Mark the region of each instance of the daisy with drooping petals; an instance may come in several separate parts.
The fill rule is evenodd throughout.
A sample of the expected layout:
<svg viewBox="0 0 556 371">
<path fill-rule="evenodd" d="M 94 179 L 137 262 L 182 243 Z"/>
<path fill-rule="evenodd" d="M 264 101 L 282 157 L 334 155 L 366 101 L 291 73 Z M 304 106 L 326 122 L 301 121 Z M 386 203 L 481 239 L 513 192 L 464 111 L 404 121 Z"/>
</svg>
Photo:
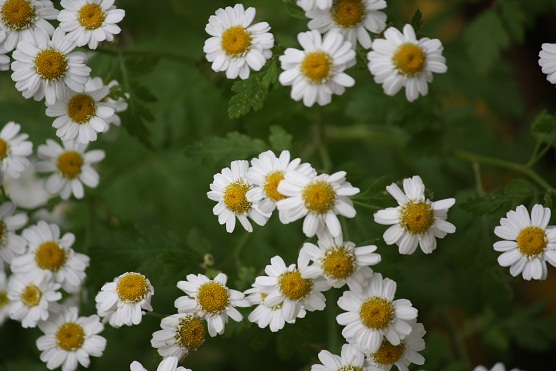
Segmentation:
<svg viewBox="0 0 556 371">
<path fill-rule="evenodd" d="M 530 215 L 525 206 L 521 205 L 514 211 L 509 211 L 500 221 L 500 226 L 495 227 L 494 233 L 505 240 L 494 243 L 494 249 L 502 253 L 498 258 L 498 263 L 504 267 L 510 266 L 510 272 L 514 277 L 521 274 L 525 280 L 536 279 L 544 280 L 547 276 L 547 262 L 556 267 L 556 228 L 547 226 L 551 216 L 551 210 L 536 203 L 533 208 Z"/>
<path fill-rule="evenodd" d="M 246 217 L 250 217 L 256 224 L 264 226 L 270 216 L 261 212 L 258 207 L 258 203 L 247 201 L 246 193 L 254 186 L 246 180 L 246 176 L 249 166 L 248 161 L 242 160 L 237 161 L 232 161 L 230 168 L 223 168 L 222 172 L 214 175 L 213 181 L 210 185 L 211 190 L 207 194 L 208 198 L 219 203 L 213 207 L 213 213 L 218 216 L 218 220 L 220 224 L 226 224 L 226 229 L 229 234 L 234 231 L 237 217 L 241 224 L 249 233 L 253 231 L 252 225 Z"/>
<path fill-rule="evenodd" d="M 317 103 L 322 106 L 330 103 L 333 94 L 342 95 L 347 87 L 355 85 L 355 80 L 342 71 L 356 64 L 355 53 L 352 45 L 349 41 L 345 41 L 343 36 L 338 31 L 330 31 L 323 37 L 317 30 L 299 33 L 297 39 L 304 50 L 290 48 L 286 49 L 283 55 L 279 57 L 283 71 L 279 76 L 280 83 L 285 86 L 292 86 L 291 98 L 296 101 L 302 100 L 305 106 L 310 107 Z"/>
<path fill-rule="evenodd" d="M 0 270 L 0 327 L 9 316 L 8 312 L 10 300 L 8 297 L 8 282 L 6 274 L 3 270 Z"/>
<path fill-rule="evenodd" d="M 365 358 L 365 355 L 352 344 L 343 344 L 340 356 L 335 355 L 326 350 L 319 351 L 318 357 L 322 364 L 323 365 L 312 365 L 311 371 L 362 371 L 367 370 L 368 363 Z"/>
<path fill-rule="evenodd" d="M 89 49 L 96 49 L 99 42 L 106 41 L 110 42 L 114 40 L 114 35 L 120 33 L 121 29 L 117 24 L 125 17 L 125 11 L 114 6 L 114 0 L 62 0 L 61 5 L 63 8 L 58 15 L 57 19 L 60 21 L 60 28 L 67 32 L 67 38 L 78 46 L 88 45 Z"/>
<path fill-rule="evenodd" d="M 58 27 L 52 37 L 52 41 L 46 40 L 25 40 L 20 42 L 12 55 L 14 61 L 11 65 L 13 72 L 11 76 L 16 83 L 16 89 L 21 92 L 26 99 L 32 98 L 39 101 L 45 98 L 47 104 L 53 105 L 57 100 L 65 100 L 67 87 L 77 92 L 83 92 L 91 70 L 85 63 L 87 59 L 85 52 L 74 52 L 75 44 L 69 41 L 62 30 Z"/>
<path fill-rule="evenodd" d="M 79 364 L 84 367 L 90 366 L 90 356 L 101 357 L 106 347 L 106 339 L 98 334 L 104 330 L 104 326 L 100 321 L 98 315 L 92 315 L 88 317 L 79 317 L 77 307 L 69 307 L 56 314 L 52 315 L 48 320 L 39 324 L 39 328 L 43 331 L 44 335 L 38 338 L 36 342 L 38 349 L 42 352 L 40 358 L 50 370 L 61 366 L 62 371 L 73 371 L 77 369 Z"/>
<path fill-rule="evenodd" d="M 304 11 L 308 11 L 316 9 L 324 9 L 329 8 L 333 5 L 333 0 L 297 0 L 297 5 L 301 7 Z"/>
<path fill-rule="evenodd" d="M 4 173 L 13 178 L 19 178 L 24 170 L 29 166 L 30 162 L 27 157 L 31 155 L 33 146 L 32 142 L 27 140 L 29 136 L 24 133 L 19 133 L 21 126 L 13 121 L 10 121 L 4 126 L 0 132 L 0 159 L 1 169 Z"/>
<path fill-rule="evenodd" d="M 306 16 L 312 20 L 308 24 L 308 28 L 312 30 L 317 30 L 322 33 L 332 30 L 340 32 L 354 47 L 359 43 L 363 48 L 367 49 L 371 47 L 372 41 L 368 31 L 378 34 L 382 32 L 386 25 L 386 14 L 378 10 L 386 8 L 386 4 L 385 0 L 334 0 L 333 4 L 330 8 L 320 9 L 316 9 L 306 12 Z"/>
<path fill-rule="evenodd" d="M 539 60 L 538 62 L 541 68 L 543 73 L 547 75 L 547 79 L 551 84 L 556 84 L 556 44 L 547 43 L 543 43 L 541 50 L 539 53 Z"/>
<path fill-rule="evenodd" d="M 238 322 L 242 320 L 243 316 L 235 307 L 248 307 L 249 303 L 244 297 L 244 293 L 230 289 L 226 286 L 227 276 L 220 272 L 213 280 L 208 279 L 205 275 L 200 274 L 196 275 L 192 274 L 187 275 L 187 281 L 179 281 L 176 286 L 187 294 L 187 296 L 182 296 L 175 300 L 175 305 L 179 313 L 194 314 L 207 321 L 207 325 L 210 336 L 214 337 L 218 334 L 223 334 L 227 322 L 229 317 Z"/>
<path fill-rule="evenodd" d="M 0 205 L 0 271 L 4 271 L 4 263 L 11 263 L 14 258 L 25 253 L 26 243 L 26 239 L 13 233 L 27 224 L 28 220 L 27 214 L 21 213 L 14 215 L 17 206 L 10 202 L 6 202 Z"/>
<path fill-rule="evenodd" d="M 157 367 L 157 371 L 192 371 L 191 369 L 187 369 L 181 366 L 178 367 L 178 358 L 174 357 L 169 357 L 160 362 L 159 366 Z M 135 361 L 130 364 L 130 371 L 147 371 L 139 362 Z"/>
<path fill-rule="evenodd" d="M 393 225 L 382 235 L 387 245 L 398 244 L 400 254 L 412 254 L 419 245 L 424 253 L 428 254 L 435 250 L 437 245 L 436 238 L 443 238 L 449 233 L 454 233 L 456 229 L 454 225 L 446 221 L 448 210 L 455 202 L 454 198 L 445 199 L 433 202 L 425 198 L 425 187 L 419 175 L 403 180 L 404 193 L 395 182 L 385 189 L 395 198 L 400 206 L 380 210 L 374 214 L 374 221 L 379 224 Z"/>
<path fill-rule="evenodd" d="M 483 366 L 477 366 L 472 370 L 475 371 L 506 371 L 506 367 L 505 366 L 502 362 L 498 362 L 490 369 L 487 368 Z M 508 371 L 522 371 L 519 369 L 515 368 L 510 370 Z"/>
<path fill-rule="evenodd" d="M 153 333 L 151 341 L 152 347 L 158 350 L 158 353 L 163 357 L 176 357 L 180 359 L 184 358 L 190 351 L 196 351 L 204 342 L 206 334 L 205 327 L 201 318 L 193 314 L 180 313 L 163 318 L 160 325 L 162 329 Z"/>
<path fill-rule="evenodd" d="M 205 41 L 203 49 L 209 62 L 212 62 L 212 69 L 217 72 L 226 70 L 226 78 L 231 79 L 239 78 L 246 79 L 250 76 L 250 68 L 258 72 L 272 55 L 271 49 L 274 45 L 274 37 L 270 32 L 270 25 L 266 22 L 261 22 L 250 26 L 256 14 L 256 9 L 251 7 L 245 10 L 242 4 L 237 4 L 232 8 L 218 9 L 215 14 L 211 16 L 205 30 L 211 37 Z"/>
<path fill-rule="evenodd" d="M 59 194 L 62 199 L 66 200 L 70 198 L 72 194 L 75 198 L 80 199 L 84 197 L 84 191 L 83 184 L 92 188 L 96 188 L 99 182 L 99 175 L 90 165 L 99 162 L 104 158 L 105 154 L 103 150 L 94 150 L 85 152 L 87 145 L 73 142 L 63 142 L 63 147 L 53 140 L 47 138 L 47 145 L 39 145 L 38 152 L 39 157 L 43 160 L 35 164 L 37 172 L 52 172 L 45 184 L 46 191 L 54 195 Z"/>
<path fill-rule="evenodd" d="M 102 317 L 104 322 L 108 322 L 113 327 L 120 327 L 124 325 L 130 326 L 139 324 L 146 311 L 152 311 L 151 298 L 154 293 L 154 289 L 149 280 L 143 274 L 132 272 L 127 272 L 115 278 L 113 282 L 109 282 L 102 286 L 101 290 L 95 297 L 97 311 L 99 316 Z"/>
<path fill-rule="evenodd" d="M 252 188 L 247 192 L 246 197 L 249 202 L 258 204 L 260 210 L 265 213 L 272 213 L 276 207 L 276 202 L 287 197 L 278 192 L 277 188 L 280 181 L 284 179 L 284 174 L 289 171 L 297 171 L 309 177 L 316 177 L 316 171 L 307 163 L 301 164 L 301 160 L 297 158 L 290 161 L 290 153 L 286 150 L 282 151 L 278 158 L 271 150 L 261 153 L 258 158 L 251 159 L 252 166 L 248 170 L 245 176 L 250 183 L 256 186 Z"/>
<path fill-rule="evenodd" d="M 407 100 L 411 102 L 415 100 L 420 96 L 428 95 L 428 83 L 433 82 L 433 73 L 443 73 L 447 72 L 446 60 L 442 55 L 443 47 L 439 39 L 422 38 L 418 40 L 412 25 L 406 24 L 403 29 L 403 33 L 392 27 L 388 28 L 384 33 L 384 38 L 375 39 L 372 44 L 372 51 L 368 53 L 368 68 L 373 75 L 376 83 L 382 84 L 385 94 L 393 96 L 404 86 Z"/>
<path fill-rule="evenodd" d="M 278 186 L 278 192 L 289 197 L 277 202 L 280 220 L 284 225 L 304 217 L 303 231 L 307 237 L 311 237 L 318 233 L 324 233 L 327 229 L 334 238 L 341 235 L 341 226 L 337 216 L 338 214 L 352 219 L 356 214 L 351 201 L 348 197 L 359 193 L 359 188 L 353 187 L 345 178 L 346 172 L 340 171 L 331 175 L 323 174 L 311 178 L 299 172 L 289 171 Z"/>
<path fill-rule="evenodd" d="M 355 345 L 366 354 L 373 353 L 379 350 L 384 336 L 393 345 L 399 345 L 404 338 L 411 333 L 412 328 L 409 322 L 417 317 L 417 311 L 407 299 L 394 299 L 396 288 L 396 282 L 387 278 L 383 279 L 381 273 L 375 273 L 361 291 L 345 291 L 338 301 L 338 306 L 347 312 L 337 315 L 337 322 L 341 325 L 346 326 L 341 333 L 347 341 Z"/>
</svg>

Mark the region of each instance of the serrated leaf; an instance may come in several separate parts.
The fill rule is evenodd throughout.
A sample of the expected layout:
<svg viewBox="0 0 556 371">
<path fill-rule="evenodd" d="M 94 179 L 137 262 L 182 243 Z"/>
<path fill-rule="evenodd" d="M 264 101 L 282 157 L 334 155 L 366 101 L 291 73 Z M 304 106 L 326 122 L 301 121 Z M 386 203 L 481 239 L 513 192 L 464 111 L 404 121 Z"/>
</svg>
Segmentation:
<svg viewBox="0 0 556 371">
<path fill-rule="evenodd" d="M 263 88 L 268 89 L 269 89 L 275 84 L 278 82 L 278 69 L 276 60 L 273 60 L 269 65 L 262 79 L 262 84 Z"/>
<path fill-rule="evenodd" d="M 531 127 L 531 132 L 538 134 L 548 134 L 554 132 L 556 129 L 556 116 L 546 113 L 542 113 L 536 117 Z"/>
<path fill-rule="evenodd" d="M 154 148 L 150 140 L 150 134 L 145 121 L 154 121 L 154 117 L 145 105 L 136 99 L 130 99 L 128 102 L 128 109 L 121 113 L 122 117 L 122 125 L 128 132 L 131 136 L 135 137 L 146 147 L 152 150 Z"/>
<path fill-rule="evenodd" d="M 287 13 L 294 18 L 300 19 L 303 20 L 307 20 L 307 17 L 305 16 L 305 12 L 297 5 L 295 0 L 281 0 L 285 3 L 286 7 Z"/>
<path fill-rule="evenodd" d="M 281 126 L 274 125 L 270 127 L 270 132 L 269 141 L 271 146 L 274 151 L 290 150 L 292 146 L 292 142 L 293 136 L 285 131 Z"/>
<path fill-rule="evenodd" d="M 418 32 L 421 28 L 423 24 L 422 15 L 421 11 L 418 9 L 416 9 L 412 18 L 410 22 L 411 25 L 415 31 L 415 33 L 419 33 Z"/>
<path fill-rule="evenodd" d="M 150 89 L 139 81 L 134 80 L 130 82 L 130 86 L 132 90 L 132 96 L 137 98 L 145 102 L 155 102 L 158 100 L 156 96 L 152 93 Z"/>
<path fill-rule="evenodd" d="M 156 54 L 152 53 L 143 53 L 139 56 L 132 56 L 126 58 L 125 63 L 126 68 L 134 74 L 147 74 L 153 71 L 153 70 L 160 61 L 160 56 Z"/>
</svg>

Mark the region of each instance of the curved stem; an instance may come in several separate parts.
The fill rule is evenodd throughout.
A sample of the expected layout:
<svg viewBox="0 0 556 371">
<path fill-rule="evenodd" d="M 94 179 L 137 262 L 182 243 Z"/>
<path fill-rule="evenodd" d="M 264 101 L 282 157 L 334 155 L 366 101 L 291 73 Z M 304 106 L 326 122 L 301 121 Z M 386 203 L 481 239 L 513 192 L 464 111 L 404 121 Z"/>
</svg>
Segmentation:
<svg viewBox="0 0 556 371">
<path fill-rule="evenodd" d="M 368 210 L 377 211 L 383 209 L 380 207 L 371 205 L 364 202 L 358 201 L 351 198 L 352 201 L 354 205 L 368 209 Z"/>
</svg>

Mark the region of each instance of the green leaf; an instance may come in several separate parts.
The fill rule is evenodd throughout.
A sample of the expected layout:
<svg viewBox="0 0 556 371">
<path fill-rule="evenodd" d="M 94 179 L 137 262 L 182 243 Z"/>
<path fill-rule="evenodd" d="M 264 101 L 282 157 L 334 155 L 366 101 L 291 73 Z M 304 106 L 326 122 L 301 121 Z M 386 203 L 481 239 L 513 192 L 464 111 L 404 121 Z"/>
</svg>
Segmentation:
<svg viewBox="0 0 556 371">
<path fill-rule="evenodd" d="M 137 98 L 145 102 L 155 102 L 158 100 L 157 98 L 151 91 L 148 87 L 144 85 L 141 82 L 134 80 L 130 82 L 130 86 L 132 90 L 131 93 L 132 96 Z"/>
<path fill-rule="evenodd" d="M 360 201 L 376 207 L 381 208 L 387 205 L 393 201 L 392 197 L 386 190 L 386 186 L 392 184 L 391 176 L 382 176 L 374 181 L 366 190 L 355 196 L 352 199 Z"/>
<path fill-rule="evenodd" d="M 160 60 L 160 56 L 154 53 L 143 53 L 139 56 L 126 57 L 125 64 L 127 69 L 134 74 L 147 74 L 153 71 L 156 66 Z"/>
<path fill-rule="evenodd" d="M 282 0 L 286 5 L 286 9 L 288 14 L 293 17 L 299 19 L 306 21 L 307 17 L 305 16 L 305 12 L 297 5 L 295 0 Z"/>
<path fill-rule="evenodd" d="M 270 127 L 270 132 L 269 141 L 271 146 L 273 150 L 278 152 L 284 150 L 291 150 L 292 146 L 292 142 L 293 136 L 285 131 L 281 126 L 274 125 Z"/>
<path fill-rule="evenodd" d="M 150 140 L 150 133 L 145 122 L 151 122 L 155 119 L 153 115 L 147 107 L 142 102 L 137 99 L 130 99 L 128 102 L 128 109 L 121 113 L 122 119 L 122 125 L 128 132 L 131 136 L 136 137 L 146 148 L 153 150 L 154 148 Z"/>
<path fill-rule="evenodd" d="M 504 21 L 505 25 L 509 31 L 513 39 L 517 42 L 522 42 L 525 37 L 525 29 L 528 24 L 528 20 L 526 16 L 524 11 L 520 8 L 520 3 L 514 0 L 505 0 L 501 2 L 501 15 Z"/>
<path fill-rule="evenodd" d="M 556 131 L 556 116 L 546 113 L 540 113 L 535 119 L 531 127 L 531 132 L 534 134 L 550 134 Z"/>
<path fill-rule="evenodd" d="M 421 28 L 423 24 L 422 15 L 421 11 L 418 9 L 416 9 L 412 18 L 410 22 L 411 25 L 415 31 L 416 35 L 418 32 Z"/>
</svg>

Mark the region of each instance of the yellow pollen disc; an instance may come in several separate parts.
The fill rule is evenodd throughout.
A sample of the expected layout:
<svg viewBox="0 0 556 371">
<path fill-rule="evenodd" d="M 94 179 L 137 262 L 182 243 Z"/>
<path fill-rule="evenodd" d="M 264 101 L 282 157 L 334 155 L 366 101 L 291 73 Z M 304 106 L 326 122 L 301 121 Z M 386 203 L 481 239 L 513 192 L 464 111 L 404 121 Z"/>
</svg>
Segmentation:
<svg viewBox="0 0 556 371">
<path fill-rule="evenodd" d="M 8 156 L 9 149 L 9 145 L 8 144 L 5 140 L 0 138 L 0 160 L 2 160 Z"/>
<path fill-rule="evenodd" d="M 87 30 L 94 30 L 101 27 L 103 25 L 106 15 L 101 6 L 97 4 L 92 3 L 88 3 L 81 8 L 78 13 L 78 20 L 81 26 Z"/>
<path fill-rule="evenodd" d="M 34 8 L 29 0 L 7 0 L 2 7 L 1 12 L 2 23 L 10 30 L 17 31 L 28 28 L 34 24 L 36 16 Z"/>
<path fill-rule="evenodd" d="M 412 234 L 422 234 L 428 231 L 434 223 L 434 212 L 429 203 L 423 202 L 410 202 L 402 207 L 400 224 L 406 231 Z"/>
<path fill-rule="evenodd" d="M 311 293 L 313 285 L 313 281 L 309 279 L 303 279 L 299 271 L 295 271 L 282 274 L 279 278 L 278 282 L 280 290 L 284 297 L 290 300 L 296 301 L 304 298 Z"/>
<path fill-rule="evenodd" d="M 20 297 L 22 301 L 26 306 L 30 308 L 35 306 L 38 305 L 42 297 L 42 292 L 36 285 L 32 284 L 31 284 L 24 289 Z"/>
<path fill-rule="evenodd" d="M 384 298 L 377 297 L 373 297 L 362 303 L 359 314 L 362 322 L 366 327 L 377 330 L 386 328 L 393 321 L 395 313 L 395 309 L 392 303 Z"/>
<path fill-rule="evenodd" d="M 425 62 L 426 56 L 424 52 L 421 47 L 415 44 L 411 43 L 405 43 L 398 47 L 394 54 L 392 59 L 394 64 L 400 73 L 406 76 L 411 77 L 418 75 L 423 70 Z"/>
<path fill-rule="evenodd" d="M 83 328 L 79 325 L 75 323 L 71 322 L 67 322 L 60 326 L 56 334 L 56 341 L 59 347 L 66 351 L 74 351 L 81 348 L 84 342 L 85 337 L 85 333 Z"/>
<path fill-rule="evenodd" d="M 68 67 L 67 58 L 64 54 L 57 50 L 51 49 L 47 49 L 38 53 L 34 61 L 35 69 L 37 73 L 42 79 L 49 80 L 57 81 L 64 77 L 66 73 Z"/>
<path fill-rule="evenodd" d="M 239 57 L 245 54 L 250 49 L 252 40 L 250 33 L 242 26 L 233 26 L 224 31 L 221 37 L 221 44 L 222 48 L 227 55 L 231 57 Z"/>
<path fill-rule="evenodd" d="M 203 310 L 208 313 L 213 314 L 217 314 L 225 311 L 230 301 L 229 293 L 227 288 L 221 284 L 213 281 L 211 281 L 201 285 L 197 294 L 197 300 Z"/>
<path fill-rule="evenodd" d="M 10 301 L 8 298 L 7 293 L 6 291 L 0 291 L 0 309 L 8 305 Z"/>
<path fill-rule="evenodd" d="M 81 154 L 77 152 L 73 151 L 66 151 L 59 156 L 57 160 L 57 167 L 60 173 L 66 178 L 73 179 L 77 177 L 81 174 L 83 163 L 84 165 L 84 160 Z"/>
<path fill-rule="evenodd" d="M 58 271 L 65 263 L 67 258 L 65 250 L 56 243 L 52 241 L 48 241 L 40 245 L 35 254 L 35 260 L 39 268 L 46 270 L 54 271 Z"/>
<path fill-rule="evenodd" d="M 517 242 L 518 248 L 523 255 L 530 256 L 535 256 L 541 254 L 547 246 L 547 239 L 546 232 L 542 228 L 535 226 L 530 226 L 521 230 L 517 237 Z"/>
<path fill-rule="evenodd" d="M 348 365 L 344 365 L 344 366 L 339 367 L 337 371 L 363 371 L 363 368 L 356 366 Z"/>
<path fill-rule="evenodd" d="M 265 178 L 265 182 L 263 187 L 266 194 L 272 201 L 278 201 L 287 197 L 283 195 L 277 190 L 279 182 L 284 179 L 284 173 L 281 171 L 277 171 L 270 174 Z"/>
<path fill-rule="evenodd" d="M 337 25 L 343 28 L 351 28 L 357 25 L 361 22 L 365 15 L 365 6 L 363 0 L 335 0 L 333 5 L 331 11 L 332 18 Z"/>
<path fill-rule="evenodd" d="M 81 124 L 87 123 L 95 115 L 96 111 L 96 104 L 94 100 L 90 95 L 86 94 L 77 94 L 70 99 L 67 106 L 68 110 L 68 115 L 70 119 L 75 122 Z"/>
<path fill-rule="evenodd" d="M 116 289 L 118 296 L 121 301 L 128 302 L 136 303 L 144 299 L 147 294 L 149 290 L 149 286 L 148 281 L 144 275 L 137 273 L 127 273 L 121 277 L 117 285 Z"/>
<path fill-rule="evenodd" d="M 325 276 L 337 279 L 345 279 L 351 276 L 355 269 L 355 257 L 352 251 L 344 246 L 336 246 L 326 250 L 322 262 L 322 268 Z"/>
<path fill-rule="evenodd" d="M 246 198 L 246 194 L 252 186 L 240 180 L 230 184 L 226 187 L 223 198 L 225 204 L 228 209 L 236 214 L 243 214 L 247 212 L 251 209 L 252 203 L 248 202 Z"/>
<path fill-rule="evenodd" d="M 387 339 L 383 339 L 383 341 L 379 349 L 372 355 L 372 359 L 379 365 L 385 365 L 383 366 L 392 365 L 400 360 L 404 353 L 405 349 L 405 344 L 402 342 L 396 346 L 392 345 Z"/>
<path fill-rule="evenodd" d="M 202 322 L 198 317 L 194 316 L 188 316 L 179 320 L 179 326 L 176 335 L 176 341 L 180 346 L 188 349 L 189 350 L 197 350 L 201 345 L 204 342 L 206 333 L 205 328 Z"/>
<path fill-rule="evenodd" d="M 310 211 L 322 214 L 326 213 L 333 208 L 336 198 L 336 194 L 333 188 L 329 183 L 321 181 L 317 181 L 308 184 L 302 191 L 302 198 L 305 204 L 305 207 Z"/>
<path fill-rule="evenodd" d="M 327 53 L 321 51 L 312 52 L 307 54 L 301 63 L 300 69 L 302 74 L 310 81 L 315 84 L 321 84 L 326 82 L 329 78 L 331 74 L 332 70 L 332 61 L 330 57 Z"/>
</svg>

